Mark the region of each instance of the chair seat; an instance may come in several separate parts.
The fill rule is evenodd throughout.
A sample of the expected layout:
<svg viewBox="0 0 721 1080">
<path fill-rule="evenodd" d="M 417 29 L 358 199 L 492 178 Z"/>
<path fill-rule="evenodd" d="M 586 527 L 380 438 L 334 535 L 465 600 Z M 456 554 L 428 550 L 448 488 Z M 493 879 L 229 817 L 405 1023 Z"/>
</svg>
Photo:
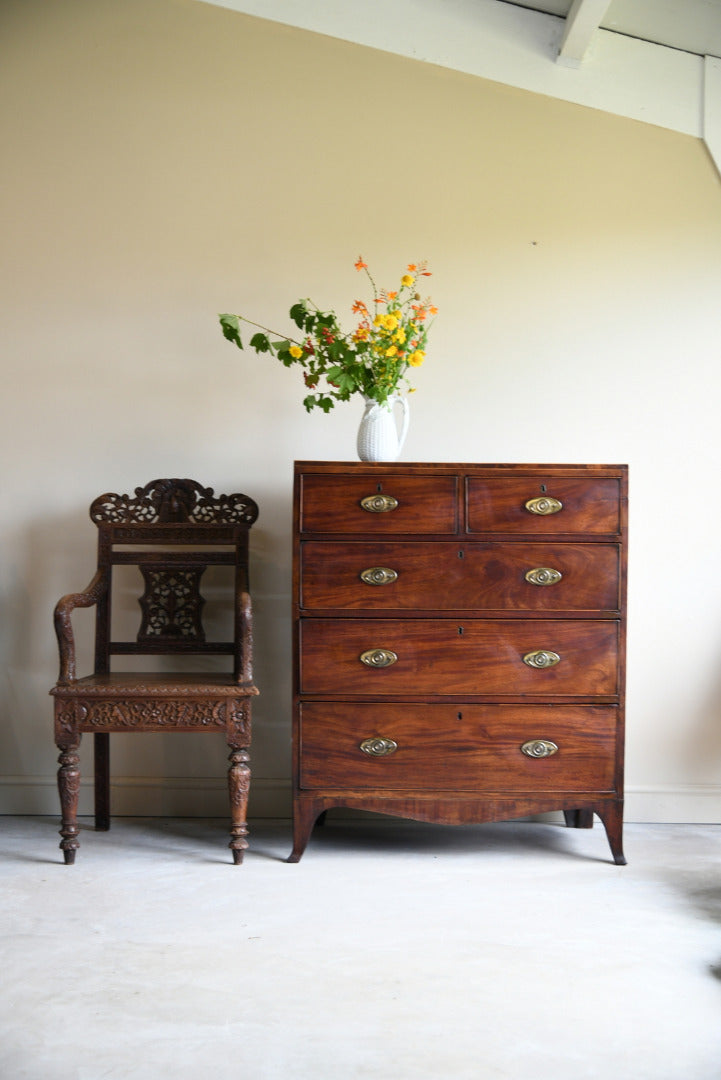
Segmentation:
<svg viewBox="0 0 721 1080">
<path fill-rule="evenodd" d="M 82 696 L 110 698 L 141 697 L 199 697 L 217 696 L 222 697 L 255 696 L 260 692 L 252 683 L 237 683 L 230 674 L 214 673 L 186 673 L 115 672 L 108 674 L 93 674 L 64 685 L 58 684 L 49 692 L 54 696 L 62 698 L 74 698 Z"/>
<path fill-rule="evenodd" d="M 57 722 L 60 729 L 70 730 L 75 729 L 80 733 L 121 731 L 218 731 L 245 735 L 244 742 L 249 742 L 250 736 L 247 700 L 258 694 L 257 688 L 251 683 L 236 683 L 230 675 L 186 672 L 179 676 L 144 672 L 122 672 L 87 676 L 67 685 L 58 685 L 51 692 L 56 698 Z"/>
</svg>

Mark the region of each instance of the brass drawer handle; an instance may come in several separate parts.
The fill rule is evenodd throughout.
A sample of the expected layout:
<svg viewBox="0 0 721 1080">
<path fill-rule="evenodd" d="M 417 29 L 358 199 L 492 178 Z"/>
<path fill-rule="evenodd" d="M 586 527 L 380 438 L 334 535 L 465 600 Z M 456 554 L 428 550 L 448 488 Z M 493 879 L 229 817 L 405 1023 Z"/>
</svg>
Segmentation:
<svg viewBox="0 0 721 1080">
<path fill-rule="evenodd" d="M 398 506 L 398 502 L 394 497 L 381 494 L 365 496 L 360 503 L 361 507 L 366 511 L 372 513 L 383 513 L 395 510 Z"/>
<path fill-rule="evenodd" d="M 364 570 L 360 573 L 360 577 L 363 582 L 370 585 L 386 585 L 394 582 L 398 579 L 398 574 L 395 570 L 385 567 L 371 567 Z"/>
<path fill-rule="evenodd" d="M 397 654 L 391 650 L 382 648 L 367 650 L 360 655 L 360 659 L 363 663 L 372 668 L 385 668 L 390 666 L 397 662 L 398 658 Z"/>
<path fill-rule="evenodd" d="M 554 568 L 544 567 L 538 567 L 528 571 L 525 575 L 525 580 L 534 585 L 539 586 L 549 586 L 557 584 L 562 578 L 562 573 Z"/>
<path fill-rule="evenodd" d="M 557 513 L 562 510 L 562 503 L 558 500 L 549 496 L 543 496 L 530 499 L 524 504 L 527 511 L 535 515 L 546 516 Z"/>
<path fill-rule="evenodd" d="M 523 662 L 530 667 L 537 669 L 545 669 L 554 666 L 560 662 L 561 658 L 558 653 L 548 650 L 536 650 L 523 656 Z"/>
<path fill-rule="evenodd" d="M 537 739 L 526 741 L 520 748 L 522 753 L 531 758 L 536 759 L 546 758 L 551 756 L 558 752 L 558 745 L 549 740 Z"/>
<path fill-rule="evenodd" d="M 399 745 L 392 739 L 381 737 L 372 737 L 362 741 L 359 748 L 364 753 L 372 757 L 380 757 L 387 756 L 395 752 Z"/>
</svg>

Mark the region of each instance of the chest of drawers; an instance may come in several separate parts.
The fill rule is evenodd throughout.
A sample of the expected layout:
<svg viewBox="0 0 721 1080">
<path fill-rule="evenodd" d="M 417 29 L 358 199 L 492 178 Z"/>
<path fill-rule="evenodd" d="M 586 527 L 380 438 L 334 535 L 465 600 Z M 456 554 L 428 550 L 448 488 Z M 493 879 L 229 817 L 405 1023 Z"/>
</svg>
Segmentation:
<svg viewBox="0 0 721 1080">
<path fill-rule="evenodd" d="M 562 809 L 569 826 L 590 827 L 594 812 L 602 819 L 615 863 L 622 863 L 627 475 L 626 466 L 397 464 L 296 462 L 294 490 L 294 596 L 293 861 L 300 860 L 318 816 L 339 805 L 444 824 L 479 823 Z"/>
</svg>

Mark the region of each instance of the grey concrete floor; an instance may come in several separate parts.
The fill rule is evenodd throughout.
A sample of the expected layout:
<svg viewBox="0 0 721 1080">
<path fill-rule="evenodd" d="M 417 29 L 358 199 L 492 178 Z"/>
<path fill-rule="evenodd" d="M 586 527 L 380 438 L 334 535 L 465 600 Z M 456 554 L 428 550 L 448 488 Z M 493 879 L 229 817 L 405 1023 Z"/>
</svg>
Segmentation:
<svg viewBox="0 0 721 1080">
<path fill-rule="evenodd" d="M 315 833 L 300 864 L 285 864 L 291 845 L 288 823 L 253 822 L 250 848 L 242 868 L 231 865 L 223 821 L 193 819 L 116 819 L 109 834 L 84 827 L 76 866 L 62 866 L 55 819 L 0 817 L 2 924 L 0 928 L 0 1079 L 5 1080 L 130 1080 L 407 1080 L 719 1080 L 721 1076 L 721 825 L 626 825 L 627 867 L 613 866 L 601 826 L 585 832 L 548 824 L 510 823 L 453 828 L 377 819 L 333 820 Z"/>
</svg>

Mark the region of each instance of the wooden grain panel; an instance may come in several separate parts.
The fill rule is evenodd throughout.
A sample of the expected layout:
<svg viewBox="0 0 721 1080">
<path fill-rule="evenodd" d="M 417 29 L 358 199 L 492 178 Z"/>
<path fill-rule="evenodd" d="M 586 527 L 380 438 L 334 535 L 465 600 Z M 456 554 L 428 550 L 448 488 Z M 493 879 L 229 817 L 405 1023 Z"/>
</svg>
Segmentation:
<svg viewBox="0 0 721 1080">
<path fill-rule="evenodd" d="M 340 787 L 391 790 L 439 791 L 464 789 L 476 792 L 556 792 L 609 791 L 613 789 L 614 745 L 618 710 L 614 707 L 466 705 L 454 706 L 439 704 L 313 702 L 302 705 L 300 731 L 302 749 L 301 786 L 307 790 Z M 560 748 L 551 758 L 528 759 L 519 749 L 525 741 L 540 738 L 554 742 Z M 385 757 L 370 757 L 359 749 L 363 739 L 380 736 L 394 740 L 399 749 Z"/>
<path fill-rule="evenodd" d="M 358 473 L 354 471 L 347 476 L 304 474 L 301 479 L 300 524 L 301 532 L 375 537 L 390 534 L 447 534 L 455 532 L 458 526 L 458 479 L 454 476 L 437 476 L 430 474 L 384 474 L 381 479 L 371 471 Z M 378 494 L 390 496 L 398 501 L 397 509 L 382 513 L 370 513 L 361 507 L 361 499 Z"/>
<path fill-rule="evenodd" d="M 619 547 L 611 544 L 455 543 L 367 543 L 305 542 L 301 547 L 301 607 L 308 611 L 323 609 L 382 611 L 392 609 L 412 610 L 501 609 L 532 612 L 615 610 L 619 609 Z M 563 575 L 556 585 L 540 586 L 529 583 L 524 575 L 537 566 L 557 569 Z M 362 570 L 378 566 L 395 570 L 398 579 L 385 585 L 368 585 L 360 577 Z"/>
<path fill-rule="evenodd" d="M 541 536 L 550 536 L 570 533 L 597 534 L 617 534 L 620 530 L 620 480 L 613 478 L 571 478 L 562 476 L 554 477 L 552 473 L 545 477 L 516 475 L 512 473 L 506 476 L 490 477 L 470 476 L 466 478 L 467 528 L 468 533 L 502 532 L 508 534 L 531 534 Z M 531 514 L 524 506 L 528 500 L 537 497 L 553 497 L 563 504 L 560 512 L 546 516 Z"/>
<path fill-rule="evenodd" d="M 335 619 L 318 618 L 301 620 L 300 632 L 302 694 L 419 695 L 571 695 L 579 697 L 615 695 L 619 686 L 617 662 L 619 627 L 616 622 L 541 620 L 536 621 L 425 619 Z M 399 660 L 388 668 L 370 669 L 359 658 L 364 651 L 382 648 L 395 652 Z M 538 649 L 556 651 L 562 659 L 555 667 L 536 670 L 523 663 L 523 655 Z"/>
</svg>

